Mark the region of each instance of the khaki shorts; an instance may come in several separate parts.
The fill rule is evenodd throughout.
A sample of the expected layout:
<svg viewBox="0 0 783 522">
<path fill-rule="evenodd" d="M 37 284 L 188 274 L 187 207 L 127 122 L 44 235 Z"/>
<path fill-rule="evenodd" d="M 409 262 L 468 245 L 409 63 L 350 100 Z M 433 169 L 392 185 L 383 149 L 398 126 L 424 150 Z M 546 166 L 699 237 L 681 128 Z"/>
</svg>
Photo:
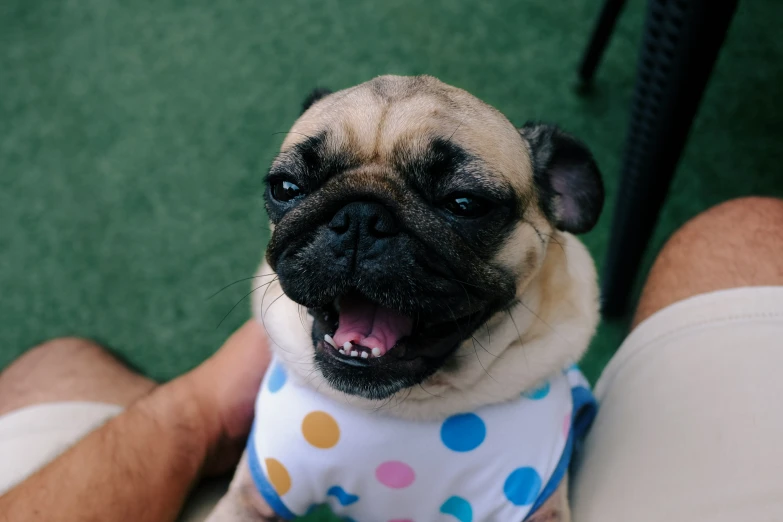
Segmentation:
<svg viewBox="0 0 783 522">
<path fill-rule="evenodd" d="M 595 392 L 602 405 L 573 477 L 572 500 L 575 522 L 692 522 L 783 521 L 783 311 L 783 287 L 735 289 L 698 296 L 666 308 L 640 325 L 625 341 L 600 378 Z M 0 418 L 0 493 L 15 484 L 119 411 L 117 406 L 92 403 L 53 403 L 26 408 Z M 182 520 L 202 521 L 225 487 L 225 483 L 211 485 L 196 491 Z"/>
</svg>

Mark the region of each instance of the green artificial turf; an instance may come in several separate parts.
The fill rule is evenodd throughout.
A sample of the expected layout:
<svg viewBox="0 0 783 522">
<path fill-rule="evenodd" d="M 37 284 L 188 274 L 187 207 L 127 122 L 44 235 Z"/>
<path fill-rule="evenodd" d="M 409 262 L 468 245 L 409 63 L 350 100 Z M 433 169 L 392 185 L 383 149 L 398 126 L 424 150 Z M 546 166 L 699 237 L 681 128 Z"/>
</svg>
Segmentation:
<svg viewBox="0 0 783 522">
<path fill-rule="evenodd" d="M 432 74 L 491 103 L 517 123 L 533 118 L 557 122 L 589 143 L 605 174 L 609 204 L 596 230 L 583 238 L 600 264 L 606 247 L 643 19 L 643 1 L 628 3 L 590 96 L 580 97 L 574 91 L 575 68 L 599 8 L 598 0 L 543 0 L 474 2 L 463 0 L 309 1 L 211 0 L 122 2 L 118 0 L 6 0 L 0 4 L 0 369 L 33 344 L 55 336 L 78 335 L 98 339 L 144 373 L 162 381 L 174 377 L 206 358 L 250 313 L 243 303 L 221 324 L 224 315 L 250 289 L 245 281 L 208 300 L 222 286 L 252 274 L 269 236 L 261 200 L 262 176 L 309 90 L 317 85 L 340 89 L 382 74 Z M 718 201 L 745 194 L 782 194 L 783 41 L 778 36 L 783 4 L 776 0 L 741 2 L 644 266 L 669 234 L 690 217 Z M 627 321 L 602 325 L 584 365 L 593 379 L 622 340 Z"/>
</svg>

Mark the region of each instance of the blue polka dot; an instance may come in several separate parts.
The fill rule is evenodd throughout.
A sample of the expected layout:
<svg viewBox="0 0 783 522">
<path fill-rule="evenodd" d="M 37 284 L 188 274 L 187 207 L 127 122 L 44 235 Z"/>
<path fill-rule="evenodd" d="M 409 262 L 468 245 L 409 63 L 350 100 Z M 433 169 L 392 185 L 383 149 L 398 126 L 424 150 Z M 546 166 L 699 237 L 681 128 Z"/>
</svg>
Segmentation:
<svg viewBox="0 0 783 522">
<path fill-rule="evenodd" d="M 461 522 L 472 522 L 473 518 L 472 508 L 469 502 L 464 498 L 457 496 L 452 496 L 444 502 L 440 509 L 440 512 L 454 517 Z"/>
<path fill-rule="evenodd" d="M 484 422 L 476 414 L 470 413 L 453 415 L 446 419 L 441 428 L 441 437 L 442 441 L 446 447 L 454 451 L 461 452 L 465 452 L 473 450 L 479 446 L 484 440 L 486 435 L 486 428 Z"/>
<path fill-rule="evenodd" d="M 537 498 L 541 489 L 542 481 L 535 469 L 528 467 L 522 467 L 513 471 L 506 480 L 504 486 L 504 493 L 507 499 L 516 506 L 525 506 L 533 504 Z"/>
<path fill-rule="evenodd" d="M 540 400 L 544 398 L 549 394 L 550 388 L 550 383 L 546 382 L 541 386 L 535 389 L 528 391 L 522 394 L 529 399 L 534 400 Z"/>
<path fill-rule="evenodd" d="M 327 492 L 327 496 L 334 496 L 342 506 L 347 506 L 353 504 L 359 500 L 359 496 L 355 495 L 349 493 L 339 486 L 332 486 Z"/>
<path fill-rule="evenodd" d="M 287 374 L 283 366 L 276 362 L 270 372 L 267 382 L 268 389 L 271 393 L 275 393 L 279 391 L 285 384 L 287 379 Z"/>
</svg>

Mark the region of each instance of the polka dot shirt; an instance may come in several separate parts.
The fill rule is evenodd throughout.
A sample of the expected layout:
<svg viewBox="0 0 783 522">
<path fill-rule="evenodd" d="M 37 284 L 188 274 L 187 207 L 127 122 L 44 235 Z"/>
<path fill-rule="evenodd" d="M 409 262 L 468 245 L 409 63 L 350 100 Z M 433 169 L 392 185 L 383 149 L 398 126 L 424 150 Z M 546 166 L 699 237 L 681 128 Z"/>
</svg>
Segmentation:
<svg viewBox="0 0 783 522">
<path fill-rule="evenodd" d="M 390 417 L 379 412 L 361 410 L 322 395 L 289 377 L 283 366 L 276 360 L 266 375 L 257 399 L 255 425 L 247 446 L 251 474 L 262 496 L 279 516 L 290 520 L 324 504 L 347 522 L 404 522 L 441 521 L 445 522 L 502 521 L 522 521 L 539 507 L 556 489 L 566 472 L 574 448 L 595 416 L 596 405 L 585 379 L 576 367 L 572 367 L 511 402 L 483 407 L 476 411 L 457 414 L 438 422 L 417 422 Z"/>
</svg>

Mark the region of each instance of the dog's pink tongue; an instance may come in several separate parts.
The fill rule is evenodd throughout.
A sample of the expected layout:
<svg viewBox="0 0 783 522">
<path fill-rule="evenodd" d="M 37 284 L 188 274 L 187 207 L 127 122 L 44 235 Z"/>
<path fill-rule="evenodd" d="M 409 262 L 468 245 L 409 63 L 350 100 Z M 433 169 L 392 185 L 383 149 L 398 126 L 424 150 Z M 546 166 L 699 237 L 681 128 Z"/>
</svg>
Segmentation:
<svg viewBox="0 0 783 522">
<path fill-rule="evenodd" d="M 339 326 L 333 337 L 336 344 L 341 346 L 348 342 L 361 345 L 370 348 L 379 348 L 382 355 L 392 348 L 400 338 L 410 334 L 412 330 L 412 319 L 396 311 L 378 305 L 359 295 L 349 295 L 340 299 Z"/>
</svg>

